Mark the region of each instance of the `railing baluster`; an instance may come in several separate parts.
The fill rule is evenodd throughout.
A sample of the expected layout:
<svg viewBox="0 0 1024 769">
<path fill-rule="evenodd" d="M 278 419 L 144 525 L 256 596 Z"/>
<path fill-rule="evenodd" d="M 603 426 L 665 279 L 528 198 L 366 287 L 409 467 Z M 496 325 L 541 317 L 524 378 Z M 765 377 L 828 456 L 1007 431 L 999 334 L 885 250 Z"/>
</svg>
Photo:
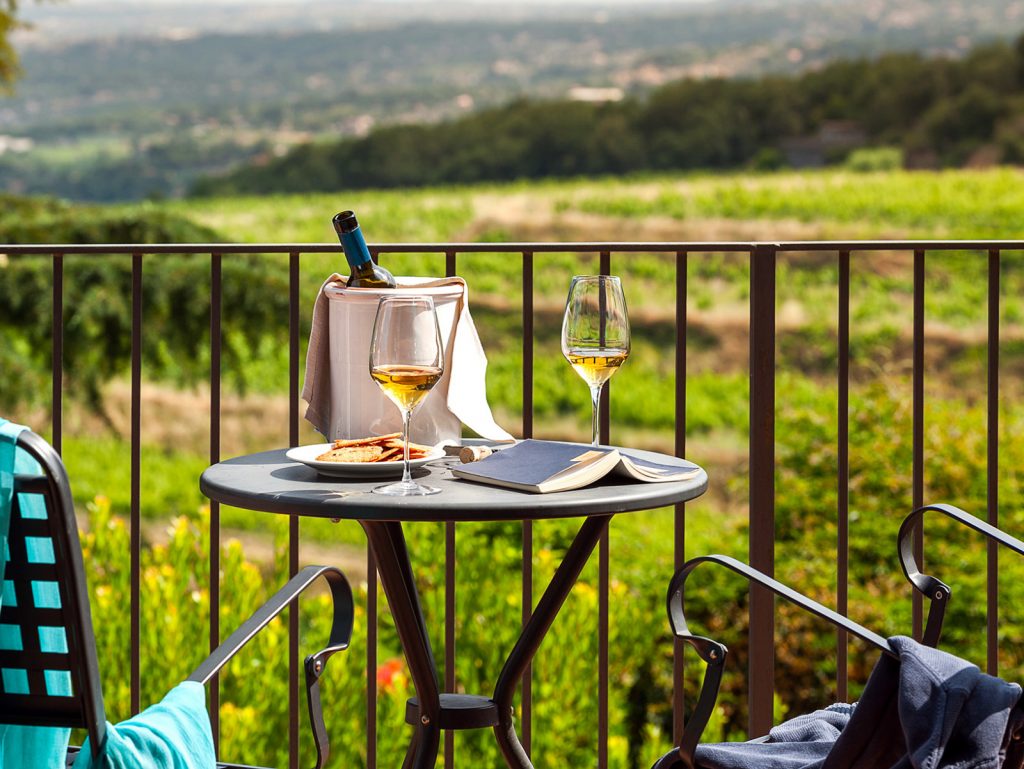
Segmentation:
<svg viewBox="0 0 1024 769">
<path fill-rule="evenodd" d="M 602 392 L 599 410 L 599 439 L 602 444 L 607 444 L 610 440 L 610 415 L 611 381 L 605 383 Z M 611 255 L 609 251 L 602 251 L 600 254 L 600 261 L 599 274 L 604 275 L 611 275 Z M 603 328 L 602 330 L 602 344 L 603 342 Z"/>
<path fill-rule="evenodd" d="M 454 521 L 445 523 L 445 692 L 455 692 L 456 683 L 455 668 L 456 642 L 456 597 L 456 529 Z M 444 761 L 445 769 L 454 769 L 455 730 L 450 729 L 445 731 L 444 748 Z M 446 253 L 446 276 L 451 277 L 457 275 L 457 253 L 449 249 Z"/>
<path fill-rule="evenodd" d="M 599 542 L 598 610 L 599 614 L 598 639 L 599 643 L 598 656 L 599 679 L 598 704 L 598 769 L 608 769 L 609 710 L 609 567 L 610 550 L 609 543 L 610 527 L 606 527 L 601 534 Z M 610 444 L 610 383 L 606 383 L 603 389 L 600 407 L 599 441 L 603 444 Z M 611 255 L 609 251 L 602 251 L 600 255 L 600 275 L 611 275 Z"/>
<path fill-rule="evenodd" d="M 923 504 L 924 478 L 923 473 L 924 429 L 924 343 L 925 251 L 915 249 L 913 265 L 913 351 L 912 374 L 912 506 L 915 510 Z M 920 640 L 923 630 L 923 613 L 921 596 L 918 591 L 913 591 L 912 606 L 912 625 L 914 638 Z M 913 547 L 917 563 L 923 568 L 923 526 L 915 531 Z"/>
<path fill-rule="evenodd" d="M 685 457 L 686 447 L 686 420 L 687 336 L 688 252 L 680 251 L 676 253 L 676 304 L 675 309 L 676 331 L 675 358 L 675 454 L 680 457 Z M 678 744 L 681 738 L 684 721 L 684 681 L 685 644 L 676 637 L 674 641 L 673 658 L 673 744 Z M 685 503 L 675 505 L 674 516 L 674 563 L 677 570 L 685 562 Z"/>
<path fill-rule="evenodd" d="M 299 445 L 299 422 L 300 400 L 299 378 L 300 362 L 300 252 L 295 251 L 289 254 L 289 444 L 294 447 Z"/>
<path fill-rule="evenodd" d="M 299 299 L 300 255 L 297 251 L 289 254 L 289 440 L 291 447 L 299 444 Z M 299 605 L 297 601 L 288 611 L 289 639 L 289 665 L 288 669 L 289 691 L 289 764 L 292 769 L 299 769 L 299 675 L 300 671 L 299 652 Z M 288 543 L 289 549 L 289 577 L 294 576 L 299 570 L 300 518 L 296 514 L 289 517 Z"/>
<path fill-rule="evenodd" d="M 533 438 L 534 400 L 533 382 L 534 364 L 534 284 L 534 255 L 532 251 L 524 251 L 522 273 L 522 312 L 523 324 L 522 369 L 523 373 L 522 384 L 523 409 L 522 416 L 522 438 Z M 522 525 L 522 622 L 524 627 L 532 615 L 533 603 L 533 522 L 525 519 Z M 525 667 L 522 682 L 522 702 L 521 706 L 522 728 L 521 743 L 529 756 L 531 749 L 532 715 L 532 662 Z"/>
<path fill-rule="evenodd" d="M 446 692 L 455 692 L 456 683 L 455 668 L 456 593 L 456 530 L 454 522 L 446 522 L 445 527 L 445 667 L 444 677 Z M 449 729 L 445 731 L 444 750 L 444 759 L 445 769 L 452 769 L 454 765 L 455 739 L 455 730 Z"/>
<path fill-rule="evenodd" d="M 1001 259 L 999 250 L 993 249 L 988 253 L 988 321 L 987 354 L 987 521 L 993 526 L 998 526 L 999 429 L 999 393 L 1000 283 Z M 999 583 L 997 542 L 987 538 L 987 673 L 998 676 L 998 589 Z"/>
<path fill-rule="evenodd" d="M 839 255 L 837 356 L 838 360 L 837 459 L 837 611 L 844 616 L 848 615 L 849 543 L 849 362 L 850 284 L 850 251 L 841 251 Z M 840 628 L 837 632 L 837 700 L 844 703 L 848 697 L 848 633 Z"/>
<path fill-rule="evenodd" d="M 775 452 L 775 321 L 776 246 L 759 244 L 751 252 L 750 281 L 750 379 L 749 450 L 750 454 L 749 487 L 749 559 L 752 566 L 770 576 L 774 576 Z M 751 737 L 767 733 L 773 722 L 774 663 L 774 602 L 772 593 L 753 584 L 750 589 L 749 630 L 749 732 Z"/>
<path fill-rule="evenodd" d="M 222 255 L 215 252 L 211 254 L 210 323 L 210 436 L 209 459 L 211 465 L 220 461 L 221 445 L 221 399 L 222 361 Z M 210 501 L 210 543 L 209 550 L 210 610 L 209 643 L 211 652 L 220 644 L 220 502 Z M 220 703 L 219 674 L 210 681 L 210 714 L 215 744 L 219 747 L 220 734 L 219 707 Z"/>
<path fill-rule="evenodd" d="M 55 251 L 52 255 L 52 282 L 51 370 L 52 378 L 51 419 L 52 445 L 58 454 L 62 453 L 63 393 L 63 348 L 64 334 L 63 311 L 63 254 Z"/>
<path fill-rule="evenodd" d="M 372 549 L 367 545 L 367 629 L 366 674 L 367 702 L 366 714 L 367 722 L 367 769 L 377 769 L 377 702 L 378 696 L 376 678 L 378 632 L 377 626 L 378 618 L 378 579 L 376 562 Z"/>
<path fill-rule="evenodd" d="M 367 640 L 366 663 L 367 711 L 367 769 L 377 769 L 377 714 L 378 694 L 376 676 L 378 653 L 377 645 L 378 641 L 378 578 L 376 562 L 372 549 L 367 545 Z M 368 245 L 374 264 L 379 262 L 379 246 Z"/>
<path fill-rule="evenodd" d="M 141 608 L 140 585 L 141 557 L 140 477 L 141 447 L 141 366 L 142 344 L 142 274 L 143 258 L 141 253 L 133 253 L 132 258 L 132 311 L 131 334 L 131 425 L 130 486 L 130 648 L 131 684 L 131 714 L 137 714 L 140 709 L 140 624 Z"/>
<path fill-rule="evenodd" d="M 213 252 L 210 256 L 210 465 L 220 462 L 220 356 L 223 339 L 221 331 L 222 314 L 221 255 Z M 220 503 L 210 500 L 210 651 L 220 646 Z M 213 741 L 219 748 L 220 742 L 220 677 L 215 675 L 210 684 L 210 723 L 213 728 Z"/>
</svg>

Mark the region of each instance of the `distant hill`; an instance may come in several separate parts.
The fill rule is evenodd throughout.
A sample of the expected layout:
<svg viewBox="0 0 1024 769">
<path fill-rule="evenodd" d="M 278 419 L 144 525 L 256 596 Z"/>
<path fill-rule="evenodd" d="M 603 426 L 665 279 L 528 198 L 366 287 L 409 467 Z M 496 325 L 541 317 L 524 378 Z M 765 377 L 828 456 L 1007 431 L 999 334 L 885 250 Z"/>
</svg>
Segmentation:
<svg viewBox="0 0 1024 769">
<path fill-rule="evenodd" d="M 521 101 L 438 125 L 413 125 L 382 128 L 365 137 L 300 146 L 280 158 L 262 158 L 225 175 L 200 180 L 193 190 L 200 195 L 261 194 L 420 186 L 693 169 L 723 169 L 750 166 L 763 169 L 841 162 L 860 151 L 857 162 L 930 167 L 1024 162 L 1024 41 L 1022 37 L 1014 48 L 1003 43 L 979 47 L 962 59 L 927 58 L 917 54 L 890 54 L 874 60 L 836 61 L 800 76 L 678 81 L 656 90 L 644 98 L 599 105 L 569 101 Z"/>
<path fill-rule="evenodd" d="M 120 9 L 128 20 L 113 29 L 129 26 L 148 35 L 95 38 L 116 9 L 76 8 L 75 3 L 40 6 L 40 31 L 63 13 L 83 19 L 87 40 L 70 33 L 34 42 L 27 36 L 23 59 L 25 74 L 15 97 L 0 101 L 0 188 L 99 200 L 181 195 L 196 176 L 221 172 L 259 156 L 278 155 L 299 144 L 362 135 L 382 124 L 430 123 L 458 117 L 521 97 L 557 99 L 579 86 L 616 89 L 625 97 L 640 95 L 680 77 L 729 77 L 813 70 L 838 57 L 871 56 L 899 50 L 956 58 L 979 42 L 1015 35 L 1022 22 L 1018 2 L 1001 0 L 732 0 L 712 3 L 558 7 L 558 12 L 532 5 L 517 6 L 490 19 L 445 20 L 443 3 L 429 16 L 409 20 L 398 11 L 361 22 L 356 11 L 350 24 L 324 11 L 330 31 L 308 29 L 320 6 L 314 4 L 302 26 L 294 18 L 271 20 L 266 28 L 240 23 L 246 34 L 210 34 L 169 3 Z M 226 11 L 214 2 L 209 18 Z M 3 134 L 31 142 L 5 143 Z"/>
<path fill-rule="evenodd" d="M 27 48 L 23 60 L 25 73 L 16 97 L 2 102 L 0 130 L 42 138 L 88 125 L 97 116 L 121 116 L 156 109 L 169 118 L 261 129 L 290 128 L 314 131 L 357 131 L 345 119 L 364 115 L 387 122 L 434 119 L 519 96 L 559 97 L 574 85 L 601 85 L 644 90 L 684 76 L 733 76 L 808 69 L 834 58 L 907 51 L 958 56 L 980 40 L 1014 35 L 1024 22 L 1010 0 L 876 0 L 868 5 L 857 0 L 750 0 L 741 2 L 670 6 L 611 6 L 609 10 L 569 9 L 562 16 L 490 21 L 399 20 L 365 29 L 263 31 L 243 34 L 196 34 L 192 28 L 145 23 L 145 9 L 136 9 L 138 34 Z M 133 122 L 144 127 L 153 123 L 153 114 L 135 114 Z M 73 11 L 73 3 L 45 7 L 52 13 Z M 469 93 L 473 105 L 455 99 Z"/>
</svg>

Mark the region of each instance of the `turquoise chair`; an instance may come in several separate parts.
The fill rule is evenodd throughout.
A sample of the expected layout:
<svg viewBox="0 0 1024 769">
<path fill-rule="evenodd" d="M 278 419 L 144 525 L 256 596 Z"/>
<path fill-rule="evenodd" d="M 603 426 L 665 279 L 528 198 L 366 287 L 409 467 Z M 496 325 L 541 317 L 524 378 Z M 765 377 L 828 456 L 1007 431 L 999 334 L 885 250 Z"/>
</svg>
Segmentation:
<svg viewBox="0 0 1024 769">
<path fill-rule="evenodd" d="M 0 723 L 4 729 L 23 727 L 83 728 L 88 732 L 87 750 L 92 760 L 79 760 L 77 765 L 90 764 L 97 767 L 132 765 L 116 758 L 104 759 L 108 745 L 134 742 L 133 751 L 147 742 L 174 708 L 176 699 L 191 698 L 205 719 L 202 688 L 245 644 L 319 578 L 325 578 L 333 599 L 333 622 L 327 646 L 305 659 L 305 680 L 310 721 L 320 769 L 328 758 L 329 746 L 320 703 L 319 680 L 329 658 L 349 645 L 353 622 L 352 591 L 342 572 L 333 567 L 309 566 L 303 569 L 215 650 L 164 702 L 120 726 L 111 727 L 106 721 L 83 561 L 68 478 L 60 457 L 42 438 L 26 429 L 17 435 L 16 448 L 30 459 L 31 473 L 15 472 L 0 615 Z M 196 739 L 209 739 L 209 720 L 199 724 L 205 735 L 197 734 Z M 68 748 L 66 764 L 74 762 L 80 749 Z M 244 765 L 217 763 L 217 767 L 240 769 Z"/>
</svg>

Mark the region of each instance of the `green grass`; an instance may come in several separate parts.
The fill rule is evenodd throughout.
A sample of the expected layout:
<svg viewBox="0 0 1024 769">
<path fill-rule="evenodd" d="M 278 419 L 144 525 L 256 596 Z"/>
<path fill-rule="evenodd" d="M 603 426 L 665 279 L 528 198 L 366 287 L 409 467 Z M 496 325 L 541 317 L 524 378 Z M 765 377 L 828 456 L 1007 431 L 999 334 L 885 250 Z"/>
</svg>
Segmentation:
<svg viewBox="0 0 1024 769">
<path fill-rule="evenodd" d="M 356 210 L 372 242 L 429 242 L 451 238 L 471 223 L 475 211 L 486 205 L 500 206 L 503 200 L 525 197 L 535 214 L 581 212 L 626 219 L 662 216 L 680 220 L 797 221 L 821 226 L 854 225 L 860 237 L 983 238 L 1024 238 L 1020 213 L 1024 208 L 1024 174 L 1015 168 L 985 170 L 855 172 L 835 170 L 758 174 L 745 172 L 575 180 L 395 191 L 368 191 L 175 201 L 163 204 L 171 210 L 193 217 L 241 242 L 334 242 L 329 216 L 344 206 Z M 505 230 L 510 240 L 522 239 L 515 230 Z M 628 230 L 619 239 L 630 240 Z"/>
<path fill-rule="evenodd" d="M 571 181 L 436 189 L 177 201 L 164 205 L 239 242 L 335 242 L 329 216 L 343 206 L 356 209 L 368 238 L 374 242 L 442 242 L 456 240 L 623 240 L 674 239 L 672 227 L 659 229 L 654 239 L 644 222 L 663 219 L 680 223 L 675 239 L 887 239 L 891 238 L 1004 239 L 1024 237 L 1024 176 L 1016 168 L 978 171 L 856 173 L 838 170 L 765 174 L 695 175 Z M 928 291 L 928 314 L 959 327 L 976 323 L 984 285 L 984 254 L 945 254 L 929 256 L 929 277 L 937 282 L 961 281 L 957 291 Z M 746 257 L 696 254 L 691 257 L 691 302 L 697 307 L 745 304 Z M 665 255 L 613 255 L 613 270 L 628 276 L 627 297 L 633 307 L 666 312 L 674 300 L 674 259 Z M 780 266 L 779 301 L 800 304 L 811 322 L 825 323 L 829 296 L 833 296 L 837 268 L 826 260 L 823 265 L 784 260 Z M 880 313 L 879 297 L 909 298 L 909 269 L 878 270 L 878 263 L 855 255 L 853 269 L 858 286 L 852 311 L 861 319 L 883 322 L 892 312 Z M 518 253 L 505 256 L 467 254 L 459 258 L 459 271 L 470 279 L 475 297 L 517 300 L 522 266 Z M 596 255 L 538 255 L 535 287 L 539 299 L 559 303 L 569 274 L 596 269 Z M 442 256 L 387 255 L 387 264 L 398 274 L 444 274 Z M 1019 258 L 1008 256 L 1003 270 L 1008 319 L 1015 322 L 1023 314 L 1016 300 L 1023 288 Z M 314 291 L 325 274 L 345 267 L 340 255 L 333 257 L 308 255 L 303 258 L 304 292 Z M 595 217 L 603 226 L 570 225 L 578 215 Z M 707 221 L 720 223 L 709 231 Z"/>
<path fill-rule="evenodd" d="M 641 195 L 630 189 L 630 183 L 611 180 L 587 188 L 567 190 L 557 204 L 561 212 L 573 210 L 626 218 L 665 216 L 681 220 L 717 218 L 766 221 L 791 220 L 823 226 L 830 224 L 854 224 L 861 238 L 877 238 L 882 232 L 899 233 L 907 237 L 976 239 L 981 238 L 1013 239 L 1024 236 L 1019 214 L 1024 206 L 1023 174 L 1015 168 L 978 171 L 891 171 L 863 173 L 836 170 L 763 174 L 738 173 L 710 176 L 655 178 L 646 181 Z"/>
<path fill-rule="evenodd" d="M 96 135 L 88 139 L 65 143 L 42 144 L 34 147 L 25 157 L 41 164 L 70 167 L 77 166 L 89 161 L 94 161 L 98 155 L 110 160 L 128 158 L 132 152 L 131 143 L 124 138 L 113 135 Z"/>
</svg>

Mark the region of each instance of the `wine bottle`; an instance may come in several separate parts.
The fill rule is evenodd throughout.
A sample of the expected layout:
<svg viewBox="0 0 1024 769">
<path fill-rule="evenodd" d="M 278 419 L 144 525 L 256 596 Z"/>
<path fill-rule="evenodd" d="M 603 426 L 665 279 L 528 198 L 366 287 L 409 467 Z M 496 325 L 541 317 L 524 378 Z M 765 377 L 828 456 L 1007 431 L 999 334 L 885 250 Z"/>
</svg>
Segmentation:
<svg viewBox="0 0 1024 769">
<path fill-rule="evenodd" d="M 372 259 L 354 212 L 350 210 L 340 212 L 333 217 L 333 225 L 338 235 L 351 270 L 347 288 L 396 288 L 397 284 L 392 274 L 386 269 L 374 263 Z"/>
</svg>

